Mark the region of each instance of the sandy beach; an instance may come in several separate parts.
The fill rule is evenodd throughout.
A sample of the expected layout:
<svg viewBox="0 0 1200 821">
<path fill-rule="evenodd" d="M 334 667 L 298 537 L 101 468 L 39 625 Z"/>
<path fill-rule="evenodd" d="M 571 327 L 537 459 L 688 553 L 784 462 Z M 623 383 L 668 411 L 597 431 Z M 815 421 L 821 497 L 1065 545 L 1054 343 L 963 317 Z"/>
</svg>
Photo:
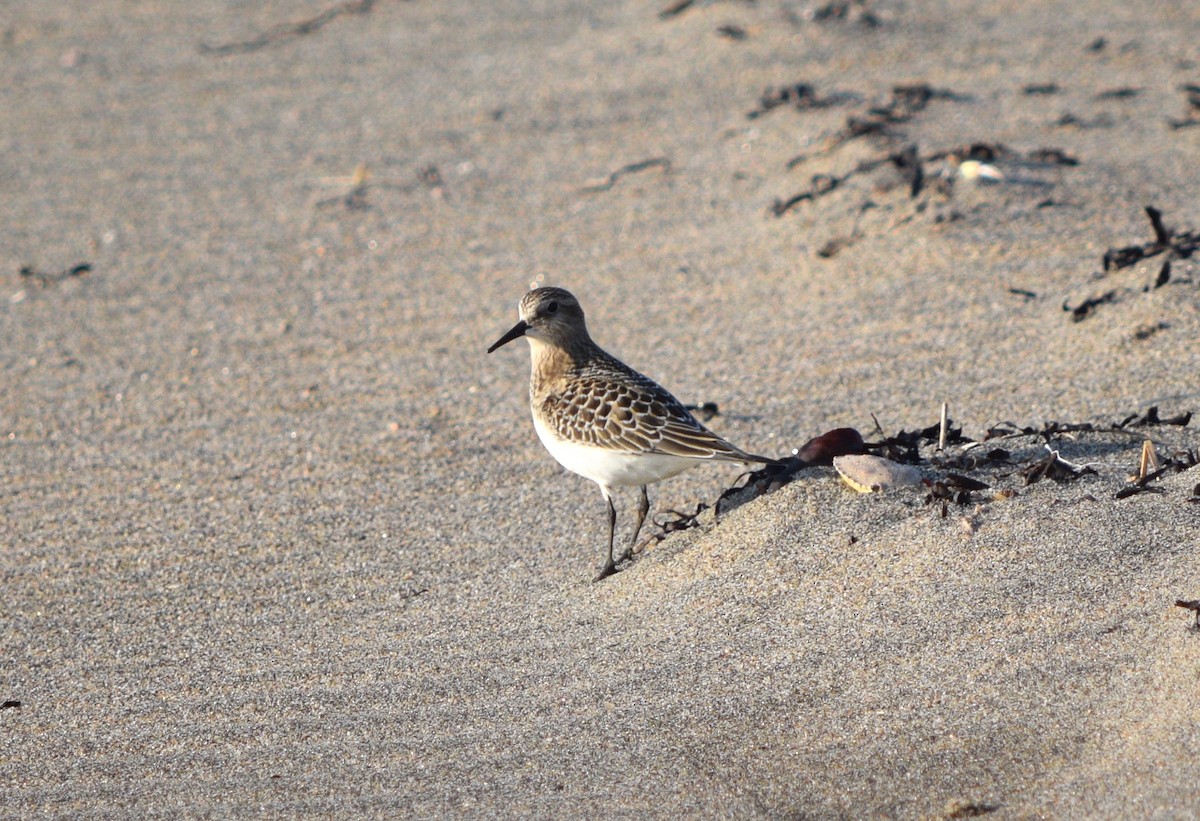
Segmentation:
<svg viewBox="0 0 1200 821">
<path fill-rule="evenodd" d="M 0 8 L 0 165 L 6 230 L 0 233 L 0 817 L 273 817 L 1194 818 L 1200 816 L 1200 629 L 1186 602 L 1200 593 L 1200 309 L 1200 10 L 1167 4 L 1084 3 L 460 2 L 333 0 L 61 3 L 16 0 Z M 874 445 L 937 425 L 943 402 L 960 437 L 910 450 L 927 484 L 862 495 L 819 466 L 703 525 L 665 534 L 662 526 L 739 482 L 738 466 L 704 465 L 653 487 L 645 548 L 621 573 L 594 585 L 608 527 L 597 486 L 560 468 L 538 442 L 528 413 L 529 350 L 520 340 L 488 355 L 532 282 L 565 287 L 579 297 L 595 341 L 691 404 L 716 403 L 709 427 L 748 451 L 782 457 L 831 428 L 853 427 Z M 636 494 L 625 493 L 619 524 L 628 526 Z M 1138 474 L 1147 440 L 1157 462 Z"/>
</svg>

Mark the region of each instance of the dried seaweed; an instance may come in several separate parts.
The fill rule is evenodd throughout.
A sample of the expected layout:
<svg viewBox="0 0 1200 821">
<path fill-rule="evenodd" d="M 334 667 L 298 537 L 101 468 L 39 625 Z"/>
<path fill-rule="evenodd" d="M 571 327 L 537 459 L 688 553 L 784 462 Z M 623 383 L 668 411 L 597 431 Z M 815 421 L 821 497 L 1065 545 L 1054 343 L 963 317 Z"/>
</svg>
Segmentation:
<svg viewBox="0 0 1200 821">
<path fill-rule="evenodd" d="M 1096 474 L 1095 469 L 1088 466 L 1076 466 L 1062 459 L 1057 450 L 1051 450 L 1047 456 L 1020 470 L 1019 474 L 1025 479 L 1025 485 L 1033 484 L 1043 479 L 1048 478 L 1061 483 L 1074 480 L 1084 475 Z"/>
<path fill-rule="evenodd" d="M 429 165 L 416 170 L 415 182 L 380 181 L 372 179 L 365 164 L 360 164 L 354 171 L 353 176 L 328 178 L 324 182 L 339 184 L 347 183 L 350 187 L 345 193 L 322 199 L 316 203 L 316 207 L 322 209 L 340 206 L 349 211 L 369 211 L 376 207 L 368 199 L 370 192 L 377 190 L 390 190 L 408 193 L 423 187 L 436 197 L 447 197 L 447 189 L 445 181 L 436 165 Z"/>
<path fill-rule="evenodd" d="M 942 439 L 942 427 L 941 421 L 924 429 L 909 431 L 903 430 L 896 434 L 876 442 L 868 442 L 865 446 L 866 451 L 883 457 L 895 462 L 910 464 L 922 464 L 919 450 L 922 444 L 936 444 Z M 955 427 L 949 417 L 946 422 L 945 443 L 950 445 L 967 443 L 971 441 L 963 436 L 961 427 Z M 877 430 L 882 431 L 876 419 Z"/>
<path fill-rule="evenodd" d="M 1129 428 L 1165 425 L 1185 427 L 1190 423 L 1193 413 L 1189 411 L 1165 418 L 1160 418 L 1158 406 L 1151 406 L 1142 414 L 1131 414 L 1110 425 L 1098 425 L 1094 423 L 1072 423 L 1057 421 L 1047 421 L 1039 428 L 1031 426 L 1019 426 L 1009 420 L 987 429 L 983 442 L 999 438 L 1011 438 L 1027 436 L 1037 437 L 1049 443 L 1056 437 L 1066 434 L 1082 432 L 1135 434 Z"/>
<path fill-rule="evenodd" d="M 1185 93 L 1185 103 L 1186 107 L 1184 117 L 1180 119 L 1168 119 L 1168 126 L 1174 130 L 1200 125 L 1200 84 L 1188 83 L 1178 88 Z"/>
<path fill-rule="evenodd" d="M 1062 311 L 1071 313 L 1073 321 L 1078 322 L 1086 318 L 1093 312 L 1095 308 L 1101 305 L 1116 301 L 1117 293 L 1114 289 L 1097 296 L 1086 299 L 1077 306 L 1073 308 L 1069 306 L 1068 301 L 1064 300 L 1062 307 Z"/>
<path fill-rule="evenodd" d="M 1029 166 L 1046 167 L 1063 166 L 1072 167 L 1080 164 L 1079 160 L 1062 149 L 1044 147 L 1022 152 L 1001 143 L 978 142 L 962 145 L 933 152 L 926 157 L 927 161 L 931 161 L 953 157 L 963 160 L 974 160 L 980 162 L 992 162 L 1003 161 Z"/>
<path fill-rule="evenodd" d="M 1141 94 L 1144 89 L 1133 87 L 1119 87 L 1100 92 L 1095 95 L 1094 99 L 1099 100 L 1122 100 L 1131 99 Z"/>
<path fill-rule="evenodd" d="M 1116 125 L 1116 120 L 1111 114 L 1104 112 L 1090 118 L 1083 117 L 1070 112 L 1065 112 L 1055 121 L 1054 126 L 1074 128 L 1085 130 L 1110 128 Z"/>
<path fill-rule="evenodd" d="M 658 12 L 659 19 L 669 19 L 681 14 L 695 3 L 695 0 L 676 0 Z"/>
<path fill-rule="evenodd" d="M 369 13 L 376 4 L 376 0 L 347 0 L 312 17 L 295 23 L 286 23 L 277 25 L 249 40 L 232 42 L 215 46 L 203 43 L 199 44 L 199 49 L 202 54 L 221 56 L 254 52 L 274 44 L 314 33 L 339 17 L 345 15 L 361 15 Z"/>
<path fill-rule="evenodd" d="M 1168 259 L 1188 259 L 1200 246 L 1200 232 L 1169 230 L 1163 223 L 1161 210 L 1149 205 L 1144 209 L 1150 221 L 1154 235 L 1154 240 L 1147 243 L 1111 248 L 1106 251 L 1102 259 L 1104 272 L 1115 271 L 1135 264 L 1144 259 L 1168 252 Z"/>
<path fill-rule="evenodd" d="M 972 492 L 988 489 L 989 485 L 983 482 L 955 473 L 948 473 L 942 479 L 934 481 L 925 481 L 929 491 L 923 503 L 930 505 L 937 501 L 952 502 L 961 506 L 967 506 L 974 503 Z"/>
<path fill-rule="evenodd" d="M 711 506 L 702 502 L 697 504 L 696 510 L 690 514 L 672 509 L 665 511 L 665 515 L 674 518 L 665 518 L 661 521 L 655 518 L 654 523 L 660 530 L 652 535 L 650 540 L 656 543 L 661 541 L 672 533 L 700 526 L 699 516 Z"/>
<path fill-rule="evenodd" d="M 657 157 L 628 164 L 617 169 L 609 174 L 605 179 L 587 184 L 580 191 L 587 193 L 594 193 L 610 190 L 620 178 L 627 175 L 637 173 L 653 168 L 661 168 L 665 174 L 671 170 L 670 160 L 664 157 Z"/>
<path fill-rule="evenodd" d="M 990 488 L 988 484 L 972 478 L 958 474 L 952 473 L 948 473 L 943 481 L 946 487 L 970 491 L 980 491 Z"/>
<path fill-rule="evenodd" d="M 1115 493 L 1115 498 L 1119 500 L 1143 493 L 1151 492 L 1160 494 L 1165 491 L 1161 488 L 1144 485 L 1134 484 L 1125 487 Z"/>
<path fill-rule="evenodd" d="M 963 799 L 950 801 L 943 817 L 949 821 L 955 821 L 959 819 L 974 818 L 989 814 L 1000 809 L 1002 805 L 995 803 L 970 801 Z"/>
<path fill-rule="evenodd" d="M 857 95 L 844 92 L 834 92 L 828 95 L 821 95 L 812 84 L 804 83 L 796 83 L 790 85 L 770 87 L 763 92 L 757 106 L 746 114 L 747 119 L 755 119 L 778 108 L 785 106 L 799 112 L 826 108 L 857 100 Z"/>
<path fill-rule="evenodd" d="M 826 241 L 816 251 L 817 256 L 826 259 L 834 257 L 843 250 L 853 245 L 858 240 L 858 235 L 853 235 L 842 237 L 836 237 Z"/>
<path fill-rule="evenodd" d="M 811 19 L 817 23 L 855 23 L 868 28 L 874 28 L 880 26 L 882 22 L 878 15 L 870 9 L 867 0 L 831 0 L 811 11 Z"/>
<path fill-rule="evenodd" d="M 1135 340 L 1143 341 L 1150 338 L 1160 331 L 1170 328 L 1170 324 L 1164 321 L 1160 321 L 1155 323 L 1139 326 L 1134 332 L 1133 336 Z"/>
<path fill-rule="evenodd" d="M 924 174 L 922 162 L 918 152 L 916 144 L 910 144 L 901 151 L 891 155 L 889 159 L 909 184 L 910 197 L 915 198 L 920 194 L 924 181 Z"/>
<path fill-rule="evenodd" d="M 817 199 L 830 193 L 854 176 L 870 172 L 890 162 L 898 167 L 905 161 L 899 158 L 901 151 L 881 158 L 859 162 L 852 170 L 841 176 L 819 174 L 812 177 L 810 189 L 795 195 L 785 200 L 776 199 L 769 210 L 776 217 L 781 216 L 803 201 Z M 915 156 L 915 145 L 911 147 Z"/>
<path fill-rule="evenodd" d="M 1123 429 L 1129 427 L 1147 427 L 1163 425 L 1185 427 L 1190 423 L 1193 413 L 1188 411 L 1165 419 L 1159 417 L 1159 406 L 1151 406 L 1142 415 L 1134 414 L 1130 415 L 1120 422 L 1114 424 L 1114 428 Z"/>
<path fill-rule="evenodd" d="M 818 199 L 836 190 L 853 177 L 872 172 L 887 164 L 893 165 L 909 185 L 909 197 L 916 198 L 924 190 L 927 177 L 924 168 L 925 163 L 949 159 L 959 162 L 971 160 L 985 164 L 1000 160 L 1031 168 L 1069 167 L 1079 165 L 1078 159 L 1057 148 L 1040 148 L 1027 152 L 1019 152 L 998 143 L 975 142 L 971 144 L 936 150 L 926 154 L 919 153 L 916 144 L 909 144 L 902 149 L 885 155 L 858 162 L 853 169 L 841 175 L 818 174 L 813 176 L 810 188 L 786 199 L 775 199 L 769 212 L 776 217 L 781 216 L 802 202 Z M 885 121 L 850 119 L 850 127 L 854 137 L 869 133 L 890 135 Z M 808 160 L 811 155 L 801 155 L 788 161 L 787 168 L 792 168 Z M 847 243 L 841 243 L 822 256 L 832 256 Z M 944 184 L 940 190 L 949 190 Z"/>
<path fill-rule="evenodd" d="M 1103 272 L 1096 274 L 1096 278 L 1103 278 L 1110 272 L 1120 270 L 1161 254 L 1167 255 L 1153 282 L 1142 287 L 1141 291 L 1146 292 L 1163 287 L 1172 282 L 1172 260 L 1190 258 L 1200 247 L 1200 232 L 1167 229 L 1163 221 L 1161 211 L 1152 206 L 1144 206 L 1155 238 L 1151 242 L 1108 248 L 1102 258 Z M 1071 308 L 1064 301 L 1062 310 L 1071 312 L 1074 321 L 1079 321 L 1088 316 L 1096 306 L 1118 300 L 1123 293 L 1114 288 L 1101 295 L 1087 299 L 1076 308 Z M 1124 293 L 1131 292 L 1131 288 L 1125 288 Z"/>
<path fill-rule="evenodd" d="M 814 155 L 828 154 L 845 143 L 864 136 L 898 136 L 891 127 L 909 122 L 931 102 L 938 99 L 960 101 L 967 98 L 948 90 L 935 88 L 927 84 L 893 86 L 889 99 L 847 117 L 842 128 L 828 138 Z M 799 155 L 788 161 L 786 167 L 790 169 L 810 159 L 812 155 Z"/>
<path fill-rule="evenodd" d="M 1155 405 L 1142 412 L 1130 414 L 1112 423 L 1050 421 L 1038 426 L 1020 426 L 1008 421 L 989 428 L 984 439 L 1034 437 L 1045 442 L 1046 454 L 1015 463 L 1012 451 L 999 447 L 981 448 L 982 443 L 963 436 L 961 428 L 948 419 L 921 429 L 905 430 L 887 437 L 876 419 L 877 441 L 868 442 L 853 428 L 838 428 L 811 439 L 790 456 L 741 475 L 735 483 L 723 491 L 712 505 L 699 504 L 694 512 L 668 511 L 669 517 L 657 522 L 659 532 L 652 537 L 657 542 L 673 532 L 713 523 L 730 510 L 798 479 L 805 470 L 830 464 L 839 455 L 870 453 L 898 463 L 931 466 L 942 475 L 926 481 L 925 505 L 940 504 L 941 516 L 948 516 L 949 505 L 970 506 L 1011 498 L 1018 492 L 1010 486 L 986 494 L 995 484 L 987 477 L 1018 477 L 1027 486 L 1046 480 L 1061 484 L 1099 473 L 1094 466 L 1064 460 L 1055 442 L 1061 438 L 1075 439 L 1084 434 L 1136 436 L 1144 441 L 1139 471 L 1115 495 L 1118 500 L 1145 493 L 1166 493 L 1165 489 L 1151 484 L 1167 473 L 1187 470 L 1200 465 L 1200 452 L 1179 449 L 1167 458 L 1161 458 L 1144 432 L 1147 427 L 1189 425 L 1193 415 L 1191 411 L 1163 417 Z M 961 452 L 949 457 L 936 449 L 944 431 L 945 445 L 961 445 Z M 1188 501 L 1200 503 L 1200 483 Z"/>
<path fill-rule="evenodd" d="M 806 200 L 814 200 L 836 189 L 843 182 L 855 174 L 876 167 L 881 163 L 872 163 L 868 166 L 861 163 L 856 169 L 841 177 L 836 177 L 828 175 L 815 175 L 812 179 L 812 187 L 808 190 L 795 195 L 785 200 L 776 199 L 770 209 L 772 214 L 777 217 L 781 216 L 798 204 Z"/>
<path fill-rule="evenodd" d="M 71 279 L 81 277 L 91 272 L 93 268 L 92 263 L 82 262 L 68 268 L 60 272 L 50 273 L 39 271 L 29 265 L 22 266 L 17 273 L 21 278 L 32 282 L 43 288 L 49 287 Z"/>
</svg>

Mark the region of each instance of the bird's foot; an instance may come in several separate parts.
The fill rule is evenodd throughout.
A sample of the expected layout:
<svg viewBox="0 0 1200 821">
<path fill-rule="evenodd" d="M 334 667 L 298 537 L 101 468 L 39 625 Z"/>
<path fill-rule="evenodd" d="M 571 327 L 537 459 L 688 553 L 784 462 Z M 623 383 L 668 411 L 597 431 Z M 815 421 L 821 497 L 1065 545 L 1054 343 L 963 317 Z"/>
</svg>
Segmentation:
<svg viewBox="0 0 1200 821">
<path fill-rule="evenodd" d="M 614 559 L 610 559 L 593 580 L 594 583 L 602 580 L 619 572 L 619 566 L 625 562 L 632 559 L 634 554 L 634 550 L 631 546 Z"/>
<path fill-rule="evenodd" d="M 593 583 L 599 582 L 619 572 L 616 561 L 605 565 L 601 570 L 597 576 L 593 579 Z"/>
</svg>

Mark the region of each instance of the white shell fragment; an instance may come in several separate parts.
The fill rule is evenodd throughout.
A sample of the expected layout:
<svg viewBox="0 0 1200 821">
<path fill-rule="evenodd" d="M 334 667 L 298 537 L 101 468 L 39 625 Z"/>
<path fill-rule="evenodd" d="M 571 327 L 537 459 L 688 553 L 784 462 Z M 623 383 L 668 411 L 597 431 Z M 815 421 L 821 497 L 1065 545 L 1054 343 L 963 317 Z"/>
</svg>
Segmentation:
<svg viewBox="0 0 1200 821">
<path fill-rule="evenodd" d="M 1002 172 L 993 165 L 973 160 L 965 160 L 959 164 L 958 171 L 964 180 L 980 180 L 994 182 L 1003 180 L 1004 176 Z"/>
<path fill-rule="evenodd" d="M 854 490 L 861 493 L 872 493 L 899 487 L 918 485 L 922 479 L 920 472 L 914 467 L 897 463 L 880 457 L 869 455 L 846 455 L 833 458 L 833 466 L 843 481 Z"/>
</svg>

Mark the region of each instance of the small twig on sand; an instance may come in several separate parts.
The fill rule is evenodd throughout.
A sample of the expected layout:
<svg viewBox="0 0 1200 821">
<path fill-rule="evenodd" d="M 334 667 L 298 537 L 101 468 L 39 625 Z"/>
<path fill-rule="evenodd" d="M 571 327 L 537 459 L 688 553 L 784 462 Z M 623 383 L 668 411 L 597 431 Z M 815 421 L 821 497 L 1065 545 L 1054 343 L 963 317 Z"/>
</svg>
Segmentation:
<svg viewBox="0 0 1200 821">
<path fill-rule="evenodd" d="M 204 43 L 199 44 L 200 53 L 220 56 L 249 53 L 266 47 L 274 43 L 296 38 L 314 33 L 338 17 L 344 15 L 370 13 L 377 0 L 347 0 L 337 5 L 329 8 L 313 17 L 294 23 L 286 23 L 277 25 L 249 40 L 232 42 L 214 46 Z"/>
<path fill-rule="evenodd" d="M 606 179 L 592 182 L 584 186 L 581 190 L 586 193 L 593 193 L 606 191 L 612 188 L 621 177 L 629 174 L 636 173 L 656 167 L 661 168 L 665 173 L 670 171 L 670 159 L 659 157 L 628 164 L 610 173 Z"/>
</svg>

